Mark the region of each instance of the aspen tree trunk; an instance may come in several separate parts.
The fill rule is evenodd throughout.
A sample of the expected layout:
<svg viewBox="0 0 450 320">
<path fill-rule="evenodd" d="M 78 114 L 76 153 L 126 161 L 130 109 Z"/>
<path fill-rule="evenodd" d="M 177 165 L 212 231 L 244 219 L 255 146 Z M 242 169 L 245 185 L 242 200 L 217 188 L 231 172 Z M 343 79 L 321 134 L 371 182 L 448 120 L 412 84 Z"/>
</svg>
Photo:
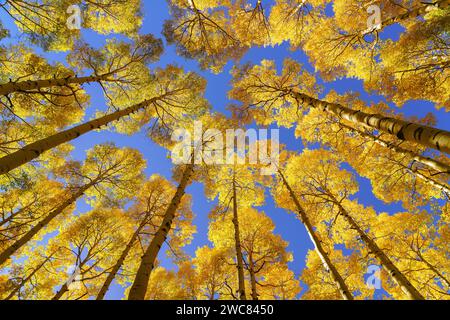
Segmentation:
<svg viewBox="0 0 450 320">
<path fill-rule="evenodd" d="M 259 300 L 258 298 L 257 287 L 255 271 L 255 268 L 252 255 L 249 255 L 249 270 L 251 283 L 252 295 L 252 300 Z"/>
<path fill-rule="evenodd" d="M 68 199 L 51 212 L 43 219 L 18 240 L 4 251 L 0 255 L 0 266 L 6 262 L 12 255 L 29 241 L 40 231 L 45 227 L 56 217 L 72 204 L 78 200 L 88 189 L 98 182 L 95 180 L 82 187 Z"/>
<path fill-rule="evenodd" d="M 24 279 L 21 282 L 4 300 L 9 300 L 13 298 L 32 277 L 52 258 L 53 254 L 48 257 L 41 263 Z"/>
<path fill-rule="evenodd" d="M 51 300 L 60 300 L 65 293 L 69 291 L 69 289 L 67 283 L 63 283 L 65 284 L 62 286 Z"/>
<path fill-rule="evenodd" d="M 418 171 L 416 170 L 403 165 L 401 165 L 403 168 L 417 177 L 427 184 L 437 189 L 450 195 L 450 188 L 447 186 L 431 178 L 424 175 Z"/>
<path fill-rule="evenodd" d="M 393 279 L 401 288 L 404 293 L 412 300 L 424 300 L 424 298 L 418 291 L 400 271 L 378 246 L 361 228 L 353 218 L 349 214 L 337 200 L 328 192 L 333 201 L 339 208 L 340 212 L 352 228 L 357 231 L 358 234 L 361 239 L 380 262 L 384 268 Z"/>
<path fill-rule="evenodd" d="M 432 148 L 440 151 L 450 153 L 450 132 L 431 127 L 409 122 L 402 120 L 376 114 L 371 114 L 345 107 L 339 104 L 331 103 L 317 99 L 291 89 L 285 89 L 284 91 L 290 94 L 300 103 L 323 111 L 338 117 L 368 128 L 378 130 L 395 136 L 401 140 L 408 141 L 420 144 L 426 147 Z"/>
<path fill-rule="evenodd" d="M 86 133 L 118 120 L 125 116 L 129 115 L 147 107 L 154 102 L 162 98 L 160 96 L 152 99 L 144 101 L 140 103 L 122 110 L 117 111 L 113 113 L 93 120 L 53 135 L 30 144 L 21 149 L 2 158 L 0 158 L 0 175 L 5 174 L 14 169 L 38 157 L 43 153 L 62 144 L 70 141 Z"/>
<path fill-rule="evenodd" d="M 7 95 L 11 93 L 18 92 L 26 92 L 32 90 L 37 90 L 52 87 L 61 86 L 68 86 L 71 84 L 79 84 L 106 81 L 112 73 L 100 75 L 94 75 L 83 77 L 74 77 L 72 76 L 64 78 L 56 78 L 41 80 L 35 80 L 37 81 L 30 80 L 18 82 L 11 82 L 0 84 L 0 95 Z"/>
<path fill-rule="evenodd" d="M 147 213 L 143 220 L 137 229 L 132 236 L 127 245 L 106 279 L 95 300 L 103 300 L 112 282 L 116 276 L 118 272 L 122 266 L 131 249 L 136 241 L 140 233 L 147 223 L 147 219 L 150 213 Z"/>
<path fill-rule="evenodd" d="M 77 267 L 74 272 L 66 281 L 57 292 L 53 298 L 50 300 L 60 300 L 64 294 L 70 290 L 69 286 L 73 281 L 77 281 L 75 271 L 76 273 L 76 270 L 81 270 L 81 268 L 83 268 L 87 261 L 86 257 Z M 71 278 L 72 282 L 69 282 Z"/>
<path fill-rule="evenodd" d="M 299 201 L 297 197 L 288 183 L 286 179 L 280 170 L 278 170 L 279 175 L 280 175 L 285 186 L 288 190 L 292 199 L 296 206 L 302 222 L 305 226 L 310 237 L 315 247 L 315 249 L 321 260 L 325 268 L 330 274 L 338 289 L 340 294 L 344 300 L 354 300 L 353 296 L 341 275 L 331 261 L 331 260 L 323 247 L 321 241 L 316 234 L 310 221 Z"/>
<path fill-rule="evenodd" d="M 191 178 L 194 168 L 194 164 L 188 164 L 184 170 L 183 175 L 175 194 L 165 213 L 164 218 L 159 228 L 141 259 L 141 263 L 128 296 L 128 300 L 144 300 L 147 290 L 150 275 L 154 267 L 155 261 L 160 250 L 170 231 L 177 210 L 181 200 L 185 193 L 185 190 Z"/>
<path fill-rule="evenodd" d="M 211 301 L 215 300 L 215 295 L 216 289 L 215 291 L 215 287 L 214 285 L 211 289 L 209 299 Z"/>
<path fill-rule="evenodd" d="M 362 137 L 367 138 L 380 145 L 384 147 L 400 154 L 410 156 L 412 161 L 415 161 L 419 163 L 429 167 L 441 173 L 446 173 L 450 174 L 450 166 L 437 160 L 427 157 L 418 154 L 410 150 L 405 149 L 390 143 L 386 141 L 371 134 L 362 131 L 352 127 L 346 125 L 342 123 L 339 123 L 340 126 L 353 132 L 357 134 Z"/>
<path fill-rule="evenodd" d="M 341 123 L 340 122 L 340 126 L 359 135 L 370 139 L 374 142 L 391 150 L 400 154 L 410 156 L 412 160 L 427 166 L 442 173 L 446 174 L 450 173 L 450 166 L 430 158 L 419 155 L 412 151 L 401 148 L 391 144 L 377 137 Z M 400 163 L 397 164 L 403 167 L 409 172 L 419 178 L 426 183 L 450 195 L 450 188 L 446 185 L 427 176 Z"/>
<path fill-rule="evenodd" d="M 233 217 L 232 221 L 234 226 L 235 238 L 235 246 L 237 262 L 238 278 L 238 291 L 240 300 L 247 300 L 245 290 L 244 268 L 243 265 L 243 258 L 240 239 L 240 235 L 238 215 L 237 201 L 237 197 L 235 177 L 233 177 Z"/>
</svg>

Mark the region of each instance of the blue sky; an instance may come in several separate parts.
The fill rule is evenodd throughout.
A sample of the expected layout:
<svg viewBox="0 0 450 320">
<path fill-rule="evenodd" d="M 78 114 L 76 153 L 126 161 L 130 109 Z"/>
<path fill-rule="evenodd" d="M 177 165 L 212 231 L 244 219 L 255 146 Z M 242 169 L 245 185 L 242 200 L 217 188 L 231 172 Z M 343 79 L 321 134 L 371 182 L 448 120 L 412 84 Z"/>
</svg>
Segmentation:
<svg viewBox="0 0 450 320">
<path fill-rule="evenodd" d="M 88 133 L 73 141 L 75 148 L 72 156 L 76 159 L 83 160 L 85 156 L 85 151 L 102 142 L 113 141 L 116 145 L 132 147 L 140 150 L 148 162 L 147 175 L 157 173 L 171 179 L 172 164 L 167 157 L 167 151 L 158 146 L 151 141 L 142 133 L 130 137 L 106 131 Z M 276 226 L 275 233 L 282 235 L 283 239 L 289 242 L 288 250 L 294 254 L 294 261 L 289 265 L 298 277 L 305 265 L 306 252 L 313 247 L 301 223 L 292 215 L 288 214 L 282 209 L 276 208 L 267 191 L 266 204 L 261 209 L 272 218 Z M 184 67 L 186 71 L 195 71 L 208 80 L 206 96 L 215 110 L 227 114 L 226 105 L 231 102 L 227 98 L 227 92 L 230 88 L 230 70 L 233 64 L 229 63 L 221 74 L 215 75 L 207 71 L 200 70 L 196 61 L 185 59 L 176 55 L 174 46 L 166 46 L 164 53 L 159 62 L 151 65 L 151 67 L 163 66 L 175 63 Z M 216 202 L 210 202 L 205 198 L 203 187 L 200 183 L 195 183 L 187 189 L 193 198 L 193 210 L 196 216 L 194 222 L 197 227 L 197 232 L 192 243 L 186 247 L 186 251 L 193 256 L 198 247 L 208 244 L 207 236 L 208 224 L 208 213 L 214 206 Z M 309 64 L 307 56 L 301 51 L 290 51 L 288 45 L 284 44 L 275 48 L 253 48 L 243 57 L 242 62 L 248 62 L 258 63 L 263 59 L 273 59 L 280 66 L 285 58 L 289 57 L 304 64 L 308 71 L 313 72 L 314 68 Z M 164 39 L 161 33 L 164 20 L 169 17 L 167 5 L 164 0 L 144 1 L 144 19 L 141 33 L 151 33 Z M 400 111 L 408 116 L 424 117 L 430 110 L 435 114 L 438 120 L 437 127 L 450 131 L 450 116 L 443 111 L 436 111 L 428 101 L 414 101 L 406 104 Z M 362 99 L 368 102 L 384 101 L 382 97 L 368 94 L 364 89 L 361 81 L 354 79 L 344 79 L 325 84 L 318 76 L 319 83 L 324 85 L 324 95 L 332 89 L 339 93 L 352 92 L 359 92 Z M 360 202 L 367 206 L 372 206 L 379 212 L 386 212 L 393 213 L 403 210 L 400 204 L 386 204 L 374 197 L 371 191 L 370 182 L 366 179 L 358 177 L 360 185 L 360 190 L 356 196 Z M 89 119 L 96 110 L 105 108 L 105 100 L 98 85 L 89 85 L 85 88 L 91 96 L 91 105 L 87 111 L 86 119 Z M 281 129 L 280 134 L 281 143 L 286 145 L 291 150 L 302 150 L 302 141 L 295 139 L 293 130 Z M 106 37 L 98 35 L 91 31 L 83 30 L 83 36 L 86 41 L 95 46 L 101 46 L 105 41 Z M 0 12 L 0 19 L 12 32 L 12 38 L 6 41 L 17 42 L 19 36 L 16 28 L 4 12 Z M 106 297 L 110 299 L 122 299 L 124 290 L 115 284 Z M 65 53 L 44 53 L 36 47 L 36 51 L 53 61 L 64 61 Z M 384 31 L 382 37 L 396 38 L 401 30 L 400 26 L 391 26 Z M 163 266 L 171 269 L 175 267 L 168 258 L 162 255 L 160 259 Z M 79 214 L 90 209 L 83 201 L 79 201 L 77 208 Z"/>
</svg>

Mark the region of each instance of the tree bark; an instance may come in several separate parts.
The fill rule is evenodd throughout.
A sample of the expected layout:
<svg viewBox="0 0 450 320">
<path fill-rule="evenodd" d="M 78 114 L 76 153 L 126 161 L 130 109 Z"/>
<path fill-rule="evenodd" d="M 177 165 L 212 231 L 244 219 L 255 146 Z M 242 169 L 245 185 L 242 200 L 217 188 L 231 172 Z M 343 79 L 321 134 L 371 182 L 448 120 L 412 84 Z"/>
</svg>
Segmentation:
<svg viewBox="0 0 450 320">
<path fill-rule="evenodd" d="M 58 291 L 55 295 L 51 300 L 60 300 L 61 298 L 64 294 L 65 293 L 69 291 L 68 285 L 65 283 Z"/>
<path fill-rule="evenodd" d="M 237 201 L 237 197 L 235 177 L 233 177 L 233 217 L 232 221 L 234 226 L 235 246 L 237 262 L 238 278 L 238 291 L 240 300 L 247 300 L 246 296 L 245 287 L 244 271 L 243 262 L 243 258 L 240 239 L 240 235 L 238 215 Z"/>
<path fill-rule="evenodd" d="M 411 160 L 417 162 L 435 170 L 437 170 L 441 174 L 450 174 L 450 166 L 430 158 L 419 155 L 412 151 L 404 149 L 400 147 L 391 144 L 377 137 L 346 125 L 341 123 L 339 125 L 344 128 L 361 136 L 371 139 L 373 142 L 378 144 L 400 154 L 405 155 L 411 157 Z M 436 188 L 445 193 L 450 194 L 450 188 L 445 184 L 441 182 L 435 180 L 421 173 L 417 170 L 412 169 L 397 161 L 395 161 L 398 165 L 402 167 L 406 170 L 434 188 Z"/>
<path fill-rule="evenodd" d="M 377 114 L 371 114 L 349 108 L 339 104 L 331 103 L 317 99 L 291 89 L 284 89 L 285 92 L 289 94 L 301 104 L 305 106 L 315 108 L 338 117 L 368 128 L 378 130 L 396 136 L 398 139 L 415 143 L 444 152 L 450 153 L 450 132 L 423 125 L 418 124 Z"/>
<path fill-rule="evenodd" d="M 280 175 L 285 186 L 288 190 L 291 198 L 296 206 L 302 222 L 305 226 L 310 237 L 315 247 L 315 249 L 321 260 L 326 270 L 329 272 L 332 279 L 335 283 L 338 290 L 340 294 L 344 300 L 354 300 L 353 296 L 341 275 L 331 261 L 331 260 L 323 247 L 321 241 L 316 234 L 310 221 L 299 201 L 297 197 L 284 176 L 280 170 L 278 170 L 279 175 Z"/>
<path fill-rule="evenodd" d="M 181 180 L 174 196 L 165 213 L 164 218 L 161 224 L 144 254 L 141 259 L 141 263 L 128 296 L 128 300 L 144 300 L 147 290 L 149 280 L 158 254 L 171 229 L 172 224 L 175 217 L 176 210 L 177 210 L 181 200 L 185 193 L 185 189 L 190 181 L 194 168 L 194 164 L 188 164 L 185 169 Z"/>
<path fill-rule="evenodd" d="M 114 73 L 114 72 L 101 75 L 94 75 L 83 77 L 75 77 L 71 76 L 64 78 L 55 78 L 35 81 L 31 80 L 16 82 L 11 82 L 0 84 L 0 95 L 7 95 L 11 93 L 18 92 L 26 92 L 32 90 L 36 90 L 53 87 L 59 86 L 63 87 L 72 84 L 79 84 L 106 81 L 110 75 Z"/>
<path fill-rule="evenodd" d="M 361 228 L 357 223 L 349 214 L 337 200 L 330 193 L 329 195 L 335 204 L 339 207 L 340 213 L 346 220 L 349 224 L 358 234 L 361 239 L 380 262 L 384 268 L 393 279 L 401 288 L 404 293 L 412 300 L 424 300 L 424 298 L 418 291 L 385 254 L 378 246 Z"/>
<path fill-rule="evenodd" d="M 450 188 L 442 183 L 435 180 L 421 173 L 416 169 L 409 168 L 406 166 L 402 164 L 401 166 L 406 170 L 420 179 L 425 183 L 447 194 L 448 195 L 450 195 Z"/>
<path fill-rule="evenodd" d="M 362 137 L 367 138 L 380 145 L 384 147 L 397 153 L 411 157 L 411 160 L 419 163 L 439 172 L 439 173 L 450 174 L 450 166 L 437 160 L 417 154 L 416 152 L 402 148 L 373 135 L 362 131 L 344 124 L 343 123 L 339 123 L 340 126 L 352 132 L 357 134 Z"/>
<path fill-rule="evenodd" d="M 65 282 L 57 292 L 51 300 L 60 300 L 64 294 L 70 290 L 69 285 L 74 282 L 79 280 L 75 278 L 77 277 L 76 270 L 80 270 L 84 267 L 87 262 L 87 258 L 84 259 L 79 264 L 74 271 L 74 272 Z"/>
<path fill-rule="evenodd" d="M 29 241 L 40 231 L 45 227 L 56 217 L 72 204 L 79 198 L 91 187 L 98 182 L 95 180 L 88 184 L 83 186 L 68 199 L 51 212 L 43 219 L 18 240 L 4 251 L 0 255 L 0 266 L 4 264 L 12 255 Z"/>
<path fill-rule="evenodd" d="M 95 300 L 103 300 L 112 282 L 116 276 L 118 272 L 122 266 L 131 249 L 136 241 L 140 233 L 147 223 L 147 219 L 149 215 L 148 212 L 139 226 L 130 239 L 127 245 L 106 279 Z"/>
<path fill-rule="evenodd" d="M 256 279 L 255 268 L 252 255 L 249 255 L 249 270 L 251 283 L 252 295 L 252 300 L 259 300 L 257 290 L 257 284 Z"/>
<path fill-rule="evenodd" d="M 5 174 L 14 169 L 38 157 L 43 153 L 62 144 L 70 141 L 86 133 L 118 120 L 125 116 L 129 115 L 147 107 L 154 102 L 162 98 L 160 97 L 156 97 L 149 100 L 146 100 L 140 103 L 122 110 L 117 111 L 113 113 L 85 123 L 53 135 L 30 144 L 19 150 L 0 159 L 0 175 Z"/>
</svg>

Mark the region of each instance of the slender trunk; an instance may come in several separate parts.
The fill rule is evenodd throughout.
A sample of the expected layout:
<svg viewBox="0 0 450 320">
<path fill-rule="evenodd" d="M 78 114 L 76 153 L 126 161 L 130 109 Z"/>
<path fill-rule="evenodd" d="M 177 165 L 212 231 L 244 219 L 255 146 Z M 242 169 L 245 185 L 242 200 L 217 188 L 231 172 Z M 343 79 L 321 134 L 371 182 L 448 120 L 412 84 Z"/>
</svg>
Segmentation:
<svg viewBox="0 0 450 320">
<path fill-rule="evenodd" d="M 68 207 L 75 202 L 91 187 L 98 182 L 95 180 L 82 187 L 68 199 L 51 212 L 43 219 L 18 240 L 4 251 L 0 255 L 0 266 L 4 264 L 12 255 L 29 241 L 40 231 L 45 227 L 56 217 L 60 214 Z"/>
<path fill-rule="evenodd" d="M 249 255 L 249 270 L 251 283 L 252 295 L 252 300 L 259 300 L 258 298 L 256 278 L 255 269 L 252 255 Z"/>
<path fill-rule="evenodd" d="M 48 257 L 35 268 L 27 277 L 23 279 L 19 285 L 3 300 L 9 300 L 13 298 L 16 294 L 16 293 L 20 291 L 23 287 L 41 268 L 52 258 L 53 254 Z"/>
<path fill-rule="evenodd" d="M 85 258 L 78 263 L 80 256 L 78 255 L 77 259 L 77 263 L 76 267 L 73 272 L 68 278 L 51 300 L 60 300 L 64 294 L 70 290 L 70 285 L 75 282 L 78 281 L 82 281 L 83 277 L 83 272 L 81 272 L 81 271 L 86 265 L 89 260 L 89 253 Z"/>
<path fill-rule="evenodd" d="M 302 222 L 305 226 L 310 237 L 315 247 L 315 249 L 321 260 L 325 268 L 330 274 L 338 289 L 340 294 L 344 300 L 354 300 L 353 296 L 341 275 L 331 261 L 331 260 L 323 247 L 321 241 L 316 234 L 310 221 L 299 201 L 297 197 L 288 183 L 286 179 L 280 170 L 278 170 L 279 174 L 280 175 L 285 186 L 288 190 L 292 199 L 296 206 Z"/>
<path fill-rule="evenodd" d="M 317 99 L 291 89 L 285 89 L 284 91 L 290 94 L 301 104 L 315 108 L 338 117 L 340 119 L 344 119 L 359 125 L 372 129 L 378 130 L 391 135 L 395 135 L 398 139 L 415 143 L 444 152 L 450 153 L 450 132 L 423 125 L 418 124 L 377 114 L 371 114 L 345 107 L 339 104 L 331 103 Z"/>
<path fill-rule="evenodd" d="M 236 187 L 235 176 L 233 179 L 233 219 L 232 221 L 234 226 L 235 246 L 237 262 L 238 278 L 238 291 L 240 300 L 247 300 L 245 290 L 244 268 L 243 265 L 243 258 L 240 239 L 240 235 L 238 215 L 237 200 Z"/>
<path fill-rule="evenodd" d="M 211 301 L 215 300 L 215 286 L 212 286 L 210 293 L 209 300 Z"/>
<path fill-rule="evenodd" d="M 406 170 L 414 175 L 420 179 L 425 183 L 449 195 L 450 195 L 450 188 L 447 186 L 427 176 L 414 169 L 409 168 L 406 166 L 402 165 Z"/>
<path fill-rule="evenodd" d="M 419 155 L 412 151 L 401 148 L 370 134 L 351 127 L 344 124 L 340 123 L 340 126 L 363 137 L 371 139 L 372 141 L 397 153 L 411 157 L 411 160 L 427 166 L 433 169 L 438 171 L 442 174 L 446 174 L 450 173 L 450 166 L 430 158 Z M 396 163 L 404 168 L 409 172 L 419 178 L 424 182 L 435 188 L 436 188 L 450 195 L 450 188 L 446 185 L 427 176 L 402 164 L 402 163 L 396 161 Z"/>
<path fill-rule="evenodd" d="M 70 141 L 86 133 L 118 120 L 125 116 L 129 115 L 147 107 L 154 102 L 162 98 L 160 96 L 149 100 L 146 100 L 140 103 L 122 110 L 117 111 L 113 113 L 93 120 L 53 135 L 30 144 L 19 150 L 0 159 L 0 175 L 5 174 L 14 169 L 40 156 L 44 152 L 49 150 L 62 144 Z"/>
<path fill-rule="evenodd" d="M 383 267 L 394 280 L 401 288 L 404 293 L 412 300 L 424 300 L 424 298 L 418 291 L 400 271 L 378 246 L 361 228 L 357 223 L 349 214 L 337 200 L 330 194 L 330 196 L 335 204 L 339 207 L 340 212 L 352 228 L 357 231 L 358 234 L 361 239 L 380 262 Z"/>
<path fill-rule="evenodd" d="M 103 300 L 112 282 L 116 276 L 118 272 L 122 266 L 131 249 L 136 241 L 140 233 L 147 223 L 147 219 L 149 215 L 148 212 L 139 226 L 130 239 L 127 245 L 106 279 L 95 300 Z"/>
<path fill-rule="evenodd" d="M 69 291 L 69 288 L 67 283 L 63 283 L 65 284 L 59 289 L 55 295 L 51 300 L 60 300 L 65 293 Z"/>
<path fill-rule="evenodd" d="M 141 263 L 128 296 L 128 300 L 144 300 L 147 290 L 150 275 L 154 267 L 155 261 L 160 250 L 170 231 L 177 210 L 181 200 L 185 193 L 185 190 L 191 178 L 194 168 L 194 164 L 188 164 L 185 169 L 181 180 L 174 196 L 165 213 L 164 218 L 160 226 L 147 249 L 141 259 Z"/>
<path fill-rule="evenodd" d="M 71 76 L 64 78 L 55 78 L 35 81 L 31 80 L 16 82 L 11 82 L 0 84 L 0 96 L 5 95 L 16 92 L 24 92 L 59 86 L 61 87 L 68 86 L 71 84 L 79 84 L 106 81 L 112 73 L 100 75 L 94 75 L 83 77 L 75 77 Z"/>
<path fill-rule="evenodd" d="M 352 132 L 357 134 L 362 137 L 367 138 L 378 144 L 395 152 L 404 155 L 411 157 L 411 160 L 419 163 L 437 171 L 437 172 L 450 174 L 450 166 L 437 160 L 417 154 L 417 153 L 410 150 L 405 149 L 388 142 L 378 137 L 373 135 L 349 126 L 342 123 L 339 123 L 340 126 Z"/>
<path fill-rule="evenodd" d="M 51 300 L 60 300 L 64 294 L 70 290 L 69 286 L 75 281 L 78 281 L 77 276 L 77 272 L 76 270 L 81 270 L 81 267 L 82 269 L 87 262 L 85 258 L 77 267 L 75 270 L 73 274 L 70 275 L 70 276 L 61 287 L 54 296 Z"/>
</svg>

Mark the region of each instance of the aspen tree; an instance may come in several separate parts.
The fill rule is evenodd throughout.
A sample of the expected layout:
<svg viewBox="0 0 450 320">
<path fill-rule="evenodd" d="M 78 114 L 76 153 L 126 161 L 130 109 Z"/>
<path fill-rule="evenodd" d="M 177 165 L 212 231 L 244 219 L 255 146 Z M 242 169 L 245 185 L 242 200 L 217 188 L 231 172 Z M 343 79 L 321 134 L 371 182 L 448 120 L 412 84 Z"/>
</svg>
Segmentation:
<svg viewBox="0 0 450 320">
<path fill-rule="evenodd" d="M 130 210 L 130 214 L 135 225 L 127 234 L 129 239 L 121 252 L 119 257 L 113 267 L 108 273 L 107 277 L 96 297 L 97 301 L 103 299 L 109 287 L 114 279 L 119 280 L 117 277 L 120 270 L 133 274 L 135 269 L 139 267 L 141 263 L 141 254 L 139 254 L 140 249 L 137 243 L 144 247 L 149 246 L 153 239 L 151 235 L 156 233 L 163 220 L 167 208 L 175 191 L 174 186 L 165 179 L 157 175 L 153 175 L 144 183 L 137 196 L 136 202 Z M 173 222 L 173 229 L 171 233 L 167 235 L 167 240 L 174 255 L 180 254 L 180 248 L 186 245 L 190 242 L 192 235 L 195 231 L 195 227 L 192 224 L 193 215 L 190 209 L 190 198 L 185 196 L 177 209 L 177 213 Z M 121 282 L 128 281 L 131 276 L 127 277 Z"/>
<path fill-rule="evenodd" d="M 240 111 L 247 112 L 257 108 L 256 116 L 261 118 L 264 113 L 278 109 L 281 117 L 284 105 L 288 104 L 290 109 L 295 110 L 299 114 L 301 110 L 316 109 L 359 126 L 373 130 L 377 130 L 395 137 L 403 141 L 413 142 L 419 145 L 435 149 L 444 152 L 450 152 L 450 132 L 381 114 L 375 114 L 358 110 L 336 103 L 332 103 L 316 98 L 317 93 L 312 86 L 306 87 L 309 83 L 316 85 L 313 76 L 301 70 L 301 66 L 290 60 L 285 61 L 284 69 L 281 75 L 277 75 L 273 61 L 264 60 L 260 66 L 248 66 L 240 71 L 235 69 L 234 73 L 233 88 L 230 93 L 230 97 L 240 100 L 244 103 Z M 298 82 L 304 79 L 309 82 Z"/>
<path fill-rule="evenodd" d="M 279 236 L 274 233 L 275 226 L 272 221 L 264 212 L 260 212 L 252 208 L 240 208 L 239 214 L 240 238 L 240 246 L 242 253 L 244 271 L 248 274 L 248 281 L 252 300 L 269 299 L 281 299 L 275 295 L 270 296 L 269 286 L 273 293 L 278 292 L 284 292 L 284 299 L 291 299 L 295 297 L 300 290 L 299 284 L 286 264 L 292 261 L 291 253 L 286 251 L 287 243 Z M 231 252 L 234 246 L 234 224 L 231 217 L 219 217 L 214 219 L 210 225 L 209 232 L 209 238 L 213 243 L 215 249 L 227 249 Z M 274 275 L 278 272 L 280 277 Z"/>
<path fill-rule="evenodd" d="M 119 120 L 126 116 L 135 114 L 133 125 L 130 129 L 126 120 L 117 125 L 119 131 L 123 128 L 127 130 L 137 130 L 153 119 L 162 122 L 165 126 L 169 126 L 180 119 L 192 117 L 199 113 L 204 112 L 208 107 L 202 97 L 205 87 L 204 80 L 192 73 L 184 74 L 181 69 L 169 65 L 165 70 L 157 70 L 154 75 L 159 81 L 149 84 L 147 88 L 149 97 L 141 102 L 100 117 L 38 141 L 32 143 L 15 152 L 0 159 L 0 174 L 4 174 L 38 157 L 43 153 L 57 146 L 75 139 L 81 135 L 96 129 L 106 126 L 112 122 Z M 175 78 L 173 81 L 169 81 L 170 77 Z"/>
<path fill-rule="evenodd" d="M 281 178 L 282 182 L 288 191 L 289 195 L 296 206 L 297 212 L 300 216 L 300 219 L 305 226 L 313 244 L 314 244 L 317 255 L 320 257 L 324 266 L 331 274 L 331 276 L 337 287 L 341 296 L 345 300 L 354 300 L 353 296 L 349 289 L 344 280 L 337 269 L 333 264 L 325 249 L 322 247 L 322 242 L 316 234 L 312 225 L 306 213 L 296 195 L 288 183 L 281 170 L 279 170 L 278 173 Z"/>
<path fill-rule="evenodd" d="M 139 268 L 128 296 L 128 300 L 143 300 L 147 291 L 150 275 L 155 266 L 157 256 L 172 227 L 173 222 L 176 216 L 176 212 L 185 193 L 186 188 L 191 181 L 191 176 L 194 170 L 194 164 L 187 164 L 185 167 L 179 184 L 171 201 L 168 205 L 163 217 L 164 217 L 160 225 L 148 247 L 143 254 Z"/>
<path fill-rule="evenodd" d="M 69 223 L 56 238 L 52 238 L 51 242 L 56 242 L 59 248 L 58 258 L 64 261 L 66 266 L 65 275 L 60 278 L 57 291 L 51 298 L 51 300 L 59 300 L 63 298 L 76 300 L 89 298 L 92 295 L 91 290 L 97 288 L 103 276 L 111 266 L 111 261 L 115 257 L 123 241 L 123 211 L 116 209 L 95 209 Z"/>
<path fill-rule="evenodd" d="M 291 175 L 288 180 L 295 181 L 295 189 L 297 193 L 308 198 L 317 205 L 326 206 L 327 204 L 331 206 L 328 214 L 336 216 L 337 220 L 340 216 L 356 234 L 368 249 L 371 254 L 378 260 L 389 275 L 398 285 L 409 299 L 420 300 L 424 298 L 373 239 L 367 232 L 367 226 L 362 227 L 361 222 L 356 220 L 351 212 L 346 209 L 347 205 L 356 206 L 355 202 L 350 201 L 347 197 L 356 192 L 357 187 L 350 173 L 340 169 L 340 160 L 329 152 L 322 150 L 306 150 L 299 156 L 291 157 L 290 161 L 286 169 L 286 175 Z M 370 215 L 367 219 L 371 219 Z"/>
<path fill-rule="evenodd" d="M 0 96 L 18 92 L 22 94 L 29 93 L 40 93 L 44 89 L 52 87 L 69 87 L 73 84 L 78 85 L 96 82 L 135 82 L 136 80 L 131 75 L 132 72 L 136 72 L 140 64 L 145 68 L 145 64 L 157 61 L 162 53 L 163 49 L 162 41 L 149 34 L 140 36 L 131 44 L 115 41 L 109 41 L 106 46 L 98 50 L 91 48 L 86 44 L 82 43 L 78 44 L 68 57 L 69 64 L 77 70 L 81 71 L 85 68 L 92 70 L 92 74 L 87 76 L 78 76 L 67 70 L 68 76 L 62 77 L 55 73 L 52 78 L 49 78 L 50 70 L 43 69 L 40 73 L 31 74 L 26 81 L 23 76 L 18 80 L 0 84 Z M 32 63 L 33 54 L 27 60 L 22 57 L 24 65 Z M 17 63 L 10 62 L 3 66 L 6 70 L 9 64 L 13 65 Z M 16 49 L 12 46 L 11 50 Z M 16 50 L 20 50 L 19 46 Z"/>
<path fill-rule="evenodd" d="M 62 171 L 67 171 L 68 178 L 75 179 L 75 184 L 70 186 L 60 202 L 30 229 L 0 254 L 0 265 L 4 264 L 9 258 L 34 237 L 53 220 L 59 215 L 70 209 L 75 202 L 84 195 L 98 201 L 111 201 L 115 202 L 126 199 L 132 196 L 136 188 L 136 184 L 142 177 L 142 171 L 145 166 L 145 162 L 138 151 L 128 148 L 120 149 L 112 144 L 99 145 L 88 151 L 86 159 L 82 166 L 78 165 L 73 165 L 66 168 L 61 168 Z"/>
</svg>

